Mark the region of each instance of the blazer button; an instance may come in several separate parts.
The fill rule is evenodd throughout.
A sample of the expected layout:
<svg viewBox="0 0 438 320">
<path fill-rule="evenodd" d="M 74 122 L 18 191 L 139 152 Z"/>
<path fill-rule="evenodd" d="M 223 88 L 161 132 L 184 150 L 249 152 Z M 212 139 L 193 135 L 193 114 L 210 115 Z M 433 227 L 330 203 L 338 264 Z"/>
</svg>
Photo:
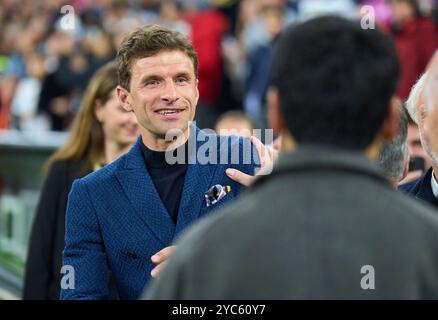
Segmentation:
<svg viewBox="0 0 438 320">
<path fill-rule="evenodd" d="M 128 258 L 131 259 L 137 259 L 137 257 L 138 257 L 136 253 L 129 251 L 127 253 Z"/>
</svg>

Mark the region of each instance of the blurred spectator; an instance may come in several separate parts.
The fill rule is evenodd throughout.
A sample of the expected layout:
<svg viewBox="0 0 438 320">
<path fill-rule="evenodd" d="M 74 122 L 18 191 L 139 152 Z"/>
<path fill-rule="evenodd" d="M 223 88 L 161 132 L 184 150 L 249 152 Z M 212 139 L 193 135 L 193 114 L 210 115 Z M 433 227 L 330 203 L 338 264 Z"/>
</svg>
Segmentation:
<svg viewBox="0 0 438 320">
<path fill-rule="evenodd" d="M 239 8 L 241 0 L 211 0 L 212 3 L 219 8 L 224 15 L 226 15 L 229 21 L 230 26 L 229 31 L 234 35 L 236 34 L 238 22 Z"/>
<path fill-rule="evenodd" d="M 424 71 L 427 64 L 435 50 L 438 48 L 438 34 L 437 27 L 430 17 L 422 16 L 418 0 L 389 0 L 391 6 L 393 19 L 391 24 L 389 30 L 394 39 L 402 67 L 402 71 L 397 92 L 401 99 L 404 100 L 408 97 L 410 91 L 416 80 Z"/>
<path fill-rule="evenodd" d="M 200 99 L 196 119 L 199 126 L 212 128 L 219 115 L 235 106 L 242 106 L 248 115 L 263 126 L 266 126 L 265 111 L 266 76 L 270 61 L 270 47 L 272 40 L 283 26 L 294 21 L 304 20 L 316 15 L 334 13 L 353 18 L 359 13 L 358 5 L 370 4 L 374 6 L 378 21 L 386 22 L 393 13 L 386 0 L 227 0 L 143 0 L 137 1 L 123 0 L 75 1 L 61 0 L 40 1 L 26 0 L 0 0 L 0 127 L 17 126 L 17 107 L 12 106 L 13 97 L 22 97 L 17 91 L 22 92 L 24 84 L 29 88 L 27 59 L 32 53 L 41 56 L 44 68 L 43 77 L 38 79 L 41 90 L 34 116 L 48 115 L 51 130 L 65 130 L 75 115 L 85 87 L 94 71 L 113 58 L 122 39 L 136 28 L 147 23 L 158 23 L 187 35 L 192 39 L 200 59 L 199 80 Z M 422 31 L 427 23 L 420 24 L 418 37 L 407 27 L 400 28 L 403 32 L 397 31 L 395 37 L 409 66 L 404 69 L 407 74 L 418 75 L 425 53 L 432 44 L 422 44 L 420 39 L 429 37 Z M 60 24 L 65 14 L 60 11 L 64 5 L 74 6 L 74 30 L 64 30 Z M 436 4 L 436 0 L 421 0 L 420 11 L 430 14 L 432 6 Z M 405 0 L 391 0 L 391 3 L 416 2 Z M 25 99 L 19 99 L 17 103 L 23 104 L 25 100 L 32 100 L 30 96 Z M 396 10 L 403 16 L 405 10 Z M 35 107 L 28 104 L 29 111 Z"/>
<path fill-rule="evenodd" d="M 428 72 L 425 72 L 413 87 L 406 103 L 406 108 L 411 116 L 411 117 L 418 125 L 420 135 L 421 145 L 430 157 L 432 164 L 422 176 L 415 180 L 406 184 L 400 185 L 399 189 L 418 199 L 425 201 L 435 206 L 438 206 L 438 185 L 436 175 L 438 171 L 438 149 L 435 148 L 435 137 L 425 130 L 425 123 L 429 123 L 430 119 L 433 115 L 426 106 L 426 102 L 427 102 L 425 89 L 429 80 L 428 79 Z"/>
<path fill-rule="evenodd" d="M 48 75 L 43 85 L 39 103 L 39 110 L 47 113 L 51 120 L 51 126 L 52 130 L 65 130 L 76 112 L 80 98 L 92 74 L 100 67 L 115 57 L 115 50 L 112 45 L 112 41 L 110 35 L 97 28 L 90 28 L 85 31 L 83 39 L 80 43 L 76 43 L 72 34 L 65 32 L 58 32 L 53 34 L 52 39 L 54 43 L 50 44 L 55 47 L 47 50 L 53 50 L 56 62 L 53 72 Z"/>
<path fill-rule="evenodd" d="M 386 25 L 390 24 L 392 17 L 392 11 L 390 6 L 388 2 L 388 0 L 364 0 L 360 2 L 362 6 L 372 6 L 374 10 L 376 21 L 379 25 Z"/>
<path fill-rule="evenodd" d="M 408 137 L 407 135 L 408 146 L 411 158 L 422 158 L 424 161 L 424 167 L 422 170 L 423 172 L 432 166 L 432 161 L 428 153 L 423 147 L 419 127 L 418 128 L 419 120 L 419 114 L 418 112 L 420 104 L 424 103 L 423 89 L 425 85 L 426 76 L 421 76 L 420 78 L 411 89 L 409 96 L 406 102 L 406 109 L 408 110 L 410 117 L 410 122 L 408 128 Z"/>
<path fill-rule="evenodd" d="M 41 89 L 41 82 L 45 74 L 45 72 L 42 57 L 37 54 L 31 54 L 26 59 L 26 76 L 19 80 L 12 102 L 13 126 L 19 129 L 28 129 L 32 122 L 36 114 L 38 101 Z"/>
<path fill-rule="evenodd" d="M 190 38 L 197 53 L 199 61 L 199 68 L 198 72 L 200 101 L 198 103 L 195 119 L 199 128 L 213 128 L 218 116 L 217 104 L 220 93 L 223 71 L 222 40 L 229 27 L 228 19 L 216 8 L 210 6 L 207 1 L 196 0 L 183 2 L 185 10 L 185 18 L 191 28 Z"/>
<path fill-rule="evenodd" d="M 428 66 L 427 75 L 426 85 L 424 89 L 424 98 L 425 104 L 420 107 L 425 110 L 420 110 L 422 117 L 420 122 L 423 129 L 424 135 L 424 139 L 428 141 L 430 148 L 437 152 L 438 148 L 438 133 L 437 135 L 438 127 L 438 115 L 437 117 L 438 109 L 438 49 Z M 433 186 L 435 196 L 437 197 L 438 191 L 438 183 Z M 436 183 L 436 176 L 435 181 Z"/>
<path fill-rule="evenodd" d="M 101 8 L 102 14 L 102 23 L 103 29 L 107 31 L 113 35 L 113 44 L 115 48 L 118 48 L 124 37 L 129 34 L 133 30 L 145 23 L 150 22 L 143 19 L 141 15 L 141 10 L 130 10 L 129 3 L 125 0 L 111 0 L 109 6 Z"/>
<path fill-rule="evenodd" d="M 216 133 L 220 135 L 227 135 L 236 134 L 242 136 L 249 136 L 253 135 L 253 131 L 255 128 L 253 121 L 242 112 L 240 111 L 230 111 L 221 115 L 218 120 L 216 124 L 215 129 Z"/>
<path fill-rule="evenodd" d="M 170 0 L 162 1 L 160 13 L 160 24 L 172 30 L 179 32 L 185 36 L 189 36 L 191 32 L 191 28 L 189 24 L 182 19 L 182 5 Z"/>
<path fill-rule="evenodd" d="M 423 148 L 421 144 L 420 133 L 417 124 L 412 121 L 410 121 L 408 127 L 407 143 L 408 145 L 409 153 L 411 157 L 418 157 L 423 159 L 424 161 L 424 166 L 422 169 L 423 171 L 430 167 L 432 163 L 430 158 L 427 153 Z"/>
<path fill-rule="evenodd" d="M 115 57 L 114 40 L 113 36 L 101 28 L 104 16 L 102 12 L 109 11 L 112 5 L 109 1 L 101 1 L 92 4 L 87 1 L 76 1 L 54 0 L 45 2 L 25 0 L 21 1 L 3 1 L 1 3 L 0 19 L 2 34 L 2 54 L 6 57 L 7 65 L 4 71 L 4 76 L 1 80 L 0 105 L 1 119 L 6 119 L 5 113 L 13 113 L 15 120 L 21 108 L 34 109 L 32 105 L 18 107 L 10 105 L 14 96 L 18 98 L 17 104 L 22 104 L 33 99 L 38 105 L 38 112 L 50 116 L 51 128 L 55 130 L 64 130 L 68 125 L 75 114 L 84 90 L 92 74 L 101 66 Z M 43 61 L 43 77 L 38 78 L 38 82 L 30 82 L 27 72 L 30 68 L 26 64 L 28 57 L 32 54 L 37 54 Z M 69 14 L 74 14 L 74 30 L 64 30 L 61 21 L 65 14 L 61 9 L 65 5 L 73 5 L 75 12 L 69 11 Z M 34 89 L 41 85 L 41 95 L 22 97 L 23 86 L 30 90 L 30 83 L 37 84 L 32 86 Z M 31 90 L 35 93 L 39 90 Z"/>
<path fill-rule="evenodd" d="M 119 103 L 115 89 L 118 83 L 116 64 L 112 63 L 101 68 L 92 79 L 84 96 L 80 110 L 73 124 L 68 142 L 51 157 L 48 163 L 49 171 L 39 202 L 30 239 L 23 296 L 24 299 L 58 299 L 60 290 L 61 255 L 64 247 L 65 217 L 68 193 L 74 180 L 98 169 L 102 166 L 113 161 L 128 150 L 137 137 L 138 131 L 137 123 L 134 115 L 123 110 Z M 116 298 L 115 285 L 111 285 L 110 298 Z"/>
<path fill-rule="evenodd" d="M 280 32 L 283 26 L 283 17 L 282 8 L 278 6 L 265 6 L 260 9 L 260 15 L 267 33 L 269 41 L 263 44 L 256 46 L 253 50 L 248 53 L 248 74 L 246 83 L 245 110 L 248 115 L 257 122 L 261 123 L 263 128 L 267 127 L 266 110 L 266 94 L 268 87 L 268 76 L 271 66 L 272 44 L 274 40 Z"/>
<path fill-rule="evenodd" d="M 298 8 L 299 16 L 300 20 L 304 20 L 312 18 L 317 16 L 324 15 L 332 15 L 334 14 L 342 16 L 346 18 L 352 19 L 357 16 L 357 10 L 355 2 L 352 0 L 302 0 L 298 2 Z"/>
<path fill-rule="evenodd" d="M 401 184 L 408 183 L 417 179 L 422 176 L 422 175 L 427 169 L 431 167 L 432 163 L 429 156 L 422 146 L 421 142 L 420 133 L 417 124 L 409 118 L 408 128 L 407 135 L 407 143 L 410 160 L 409 165 L 409 171 L 407 175 L 400 183 Z"/>
<path fill-rule="evenodd" d="M 262 46 L 271 41 L 271 36 L 270 36 L 265 23 L 261 14 L 262 8 L 269 7 L 278 7 L 281 9 L 284 23 L 287 24 L 296 20 L 296 13 L 286 5 L 286 1 L 280 0 L 264 0 L 260 1 L 248 0 L 241 1 L 240 13 L 241 33 L 241 40 L 245 51 L 249 54 L 255 49 L 260 46 Z"/>
</svg>

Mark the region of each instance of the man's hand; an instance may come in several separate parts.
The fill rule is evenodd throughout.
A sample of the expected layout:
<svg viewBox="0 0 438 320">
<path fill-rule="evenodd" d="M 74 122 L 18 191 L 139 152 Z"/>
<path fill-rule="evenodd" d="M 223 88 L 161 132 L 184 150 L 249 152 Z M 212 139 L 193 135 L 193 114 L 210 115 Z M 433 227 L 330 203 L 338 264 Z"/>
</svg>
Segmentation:
<svg viewBox="0 0 438 320">
<path fill-rule="evenodd" d="M 165 265 L 168 259 L 173 253 L 176 247 L 177 246 L 168 246 L 161 250 L 151 257 L 152 262 L 156 265 L 154 269 L 151 272 L 151 277 L 156 278 L 160 272 L 161 272 Z"/>
<path fill-rule="evenodd" d="M 255 180 L 259 176 L 269 174 L 272 170 L 274 164 L 278 158 L 281 146 L 281 136 L 275 139 L 272 146 L 266 146 L 256 137 L 252 136 L 251 141 L 254 145 L 258 153 L 260 160 L 261 167 L 254 177 L 235 169 L 229 168 L 226 171 L 227 176 L 231 179 L 247 187 L 251 185 Z"/>
<path fill-rule="evenodd" d="M 421 170 L 417 170 L 409 172 L 408 173 L 403 179 L 399 181 L 398 186 L 411 182 L 418 179 L 419 178 L 423 175 L 423 171 Z"/>
</svg>

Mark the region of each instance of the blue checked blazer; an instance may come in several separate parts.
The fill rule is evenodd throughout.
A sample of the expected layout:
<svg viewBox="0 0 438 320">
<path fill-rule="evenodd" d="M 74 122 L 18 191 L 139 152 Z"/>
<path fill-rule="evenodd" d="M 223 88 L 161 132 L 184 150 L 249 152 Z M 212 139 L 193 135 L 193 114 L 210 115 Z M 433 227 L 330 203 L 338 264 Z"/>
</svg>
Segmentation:
<svg viewBox="0 0 438 320">
<path fill-rule="evenodd" d="M 106 299 L 108 294 L 108 275 L 110 271 L 115 281 L 120 299 L 138 299 L 150 279 L 150 272 L 154 267 L 150 257 L 172 243 L 176 236 L 196 220 L 232 200 L 245 189 L 227 177 L 224 170 L 231 167 L 253 175 L 259 161 L 258 156 L 249 139 L 233 136 L 224 138 L 193 127 L 198 137 L 196 147 L 197 152 L 205 151 L 207 142 L 214 146 L 204 153 L 210 155 L 210 150 L 217 151 L 217 160 L 227 159 L 228 164 L 188 164 L 176 225 L 173 222 L 159 196 L 148 173 L 141 151 L 141 137 L 133 146 L 128 153 L 109 165 L 74 182 L 69 197 L 66 216 L 65 248 L 63 252 L 63 265 L 72 266 L 74 271 L 74 285 L 61 290 L 61 299 Z M 204 194 L 214 184 L 231 185 L 231 190 L 222 200 L 207 208 Z M 233 159 L 230 154 L 223 156 L 226 151 L 238 152 L 239 156 Z M 245 153 L 250 155 L 244 163 Z"/>
</svg>

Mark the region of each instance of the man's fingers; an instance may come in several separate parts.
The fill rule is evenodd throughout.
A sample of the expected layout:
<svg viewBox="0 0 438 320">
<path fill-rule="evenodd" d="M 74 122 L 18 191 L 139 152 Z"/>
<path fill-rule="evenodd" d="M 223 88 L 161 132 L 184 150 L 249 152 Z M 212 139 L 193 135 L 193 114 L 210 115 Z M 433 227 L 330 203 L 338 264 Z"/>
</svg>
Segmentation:
<svg viewBox="0 0 438 320">
<path fill-rule="evenodd" d="M 229 178 L 236 182 L 241 184 L 246 187 L 249 187 L 253 182 L 255 178 L 255 177 L 244 173 L 238 170 L 230 168 L 227 168 L 225 172 Z"/>
<path fill-rule="evenodd" d="M 278 159 L 280 154 L 282 142 L 282 136 L 280 135 L 273 141 L 272 150 L 272 159 L 273 165 Z"/>
<path fill-rule="evenodd" d="M 166 264 L 166 260 L 165 262 L 158 264 L 155 268 L 151 270 L 151 276 L 154 278 L 156 278 L 159 274 L 164 268 Z"/>
<path fill-rule="evenodd" d="M 255 147 L 259 156 L 260 162 L 260 166 L 262 167 L 265 165 L 266 161 L 266 157 L 269 156 L 268 151 L 266 147 L 257 137 L 253 136 L 251 136 L 251 141 L 252 143 Z"/>
<path fill-rule="evenodd" d="M 257 176 L 269 174 L 272 170 L 273 166 L 273 162 L 278 158 L 278 155 L 281 144 L 281 137 L 277 138 L 274 142 L 273 147 L 268 147 L 263 144 L 257 137 L 251 135 L 251 142 L 255 147 L 259 156 L 260 162 L 260 170 L 256 174 L 256 176 L 252 176 L 235 169 L 229 168 L 226 171 L 227 176 L 234 181 L 244 186 L 249 187 L 255 180 Z"/>
<path fill-rule="evenodd" d="M 417 179 L 421 177 L 423 173 L 423 171 L 421 170 L 415 170 L 417 171 L 412 171 L 407 174 L 398 184 L 398 185 L 402 185 L 403 184 L 408 183 Z"/>
<path fill-rule="evenodd" d="M 273 149 L 277 151 L 280 151 L 281 149 L 282 140 L 282 136 L 280 134 L 273 142 Z"/>
<path fill-rule="evenodd" d="M 164 267 L 166 263 L 168 258 L 174 253 L 176 246 L 168 246 L 161 250 L 151 257 L 152 262 L 157 265 L 156 266 L 151 272 L 151 276 L 155 278 L 156 278 L 161 271 Z"/>
<path fill-rule="evenodd" d="M 173 253 L 176 247 L 177 246 L 170 246 L 166 247 L 151 257 L 151 259 L 154 264 L 159 264 L 168 259 Z"/>
</svg>

